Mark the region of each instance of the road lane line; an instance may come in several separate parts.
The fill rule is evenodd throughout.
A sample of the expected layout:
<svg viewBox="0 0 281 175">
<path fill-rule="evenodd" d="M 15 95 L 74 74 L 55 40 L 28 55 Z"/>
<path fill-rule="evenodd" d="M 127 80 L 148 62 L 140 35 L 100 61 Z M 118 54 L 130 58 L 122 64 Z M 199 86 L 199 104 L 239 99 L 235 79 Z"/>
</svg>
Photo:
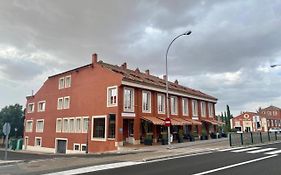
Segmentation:
<svg viewBox="0 0 281 175">
<path fill-rule="evenodd" d="M 246 152 L 249 153 L 253 153 L 251 154 L 257 153 L 266 152 L 267 151 L 271 151 L 276 149 L 278 148 L 267 148 L 263 149 L 257 150 Z"/>
<path fill-rule="evenodd" d="M 277 151 L 273 151 L 265 153 L 266 154 L 272 155 L 273 154 L 277 154 L 281 153 L 281 150 L 275 150 Z"/>
<path fill-rule="evenodd" d="M 262 147 L 249 147 L 251 148 L 247 148 L 238 150 L 230 151 L 236 153 L 249 151 L 252 150 L 260 149 Z"/>
<path fill-rule="evenodd" d="M 235 148 L 230 148 L 219 150 L 217 151 L 222 152 L 223 152 L 235 150 L 243 148 L 246 148 L 244 147 L 233 147 Z"/>
<path fill-rule="evenodd" d="M 91 166 L 89 167 L 80 168 L 69 170 L 58 172 L 51 173 L 45 174 L 43 175 L 74 175 L 93 172 L 104 170 L 119 168 L 124 167 L 130 166 L 134 165 L 143 164 L 143 162 L 117 162 L 119 163 L 114 163 L 102 165 Z"/>
<path fill-rule="evenodd" d="M 247 164 L 259 161 L 267 159 L 278 156 L 279 155 L 272 155 L 264 157 L 263 157 L 256 159 L 251 160 L 239 163 L 227 166 L 221 167 L 222 168 L 218 168 L 211 170 L 209 170 L 204 172 L 193 174 L 194 175 L 203 175 L 208 174 L 219 171 L 232 168 L 235 167 Z"/>
</svg>

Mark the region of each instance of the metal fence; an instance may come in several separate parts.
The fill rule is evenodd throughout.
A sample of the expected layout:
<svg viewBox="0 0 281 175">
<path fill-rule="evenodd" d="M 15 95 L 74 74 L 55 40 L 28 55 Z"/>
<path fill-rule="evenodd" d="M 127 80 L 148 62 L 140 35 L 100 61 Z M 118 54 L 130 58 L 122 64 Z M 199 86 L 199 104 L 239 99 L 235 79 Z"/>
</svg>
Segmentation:
<svg viewBox="0 0 281 175">
<path fill-rule="evenodd" d="M 249 145 L 263 143 L 274 141 L 281 140 L 281 133 L 273 132 L 248 132 L 246 133 L 229 133 L 229 140 L 230 146 L 236 146 Z"/>
</svg>

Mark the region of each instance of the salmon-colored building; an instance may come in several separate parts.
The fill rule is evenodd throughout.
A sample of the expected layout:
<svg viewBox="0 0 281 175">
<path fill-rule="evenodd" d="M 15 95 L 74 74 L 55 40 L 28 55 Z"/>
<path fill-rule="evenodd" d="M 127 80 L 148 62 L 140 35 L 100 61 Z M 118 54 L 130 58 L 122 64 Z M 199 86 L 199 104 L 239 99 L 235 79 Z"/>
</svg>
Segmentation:
<svg viewBox="0 0 281 175">
<path fill-rule="evenodd" d="M 165 79 L 150 75 L 149 69 L 142 73 L 139 69 L 133 70 L 128 69 L 126 62 L 120 66 L 108 64 L 98 60 L 97 54 L 92 54 L 92 63 L 78 68 L 48 77 L 44 84 L 35 95 L 29 96 L 27 98 L 25 121 L 24 143 L 26 149 L 56 153 L 80 153 L 87 150 L 90 152 L 101 152 L 115 150 L 127 144 L 142 144 L 146 135 L 151 134 L 154 142 L 159 142 L 161 135 L 168 131 L 163 122 L 166 117 L 165 84 Z M 220 122 L 215 120 L 215 110 L 216 98 L 196 90 L 179 85 L 177 81 L 169 83 L 170 105 L 172 128 L 172 134 L 176 135 L 181 129 L 186 134 L 191 133 L 195 133 L 201 136 L 202 132 L 202 127 L 208 133 L 216 131 Z"/>
</svg>

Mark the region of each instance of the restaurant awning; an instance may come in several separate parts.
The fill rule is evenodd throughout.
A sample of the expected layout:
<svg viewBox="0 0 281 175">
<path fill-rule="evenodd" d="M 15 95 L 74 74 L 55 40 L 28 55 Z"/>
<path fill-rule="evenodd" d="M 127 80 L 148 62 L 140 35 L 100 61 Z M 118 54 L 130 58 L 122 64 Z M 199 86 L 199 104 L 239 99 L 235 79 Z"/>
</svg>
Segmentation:
<svg viewBox="0 0 281 175">
<path fill-rule="evenodd" d="M 211 119 L 201 118 L 202 121 L 209 123 L 213 125 L 219 125 L 219 123 L 215 120 Z"/>
<path fill-rule="evenodd" d="M 156 117 L 146 116 L 142 116 L 141 118 L 147 121 L 151 122 L 155 125 L 164 125 L 164 120 L 162 120 Z"/>
<path fill-rule="evenodd" d="M 171 123 L 173 125 L 183 126 L 184 125 L 190 125 L 193 124 L 189 121 L 183 119 L 179 117 L 170 117 Z M 164 120 L 165 120 L 165 117 L 158 117 L 159 119 Z"/>
<path fill-rule="evenodd" d="M 201 122 L 197 120 L 187 118 L 183 118 L 183 119 L 188 121 L 191 122 L 192 125 L 202 125 L 202 122 Z"/>
</svg>

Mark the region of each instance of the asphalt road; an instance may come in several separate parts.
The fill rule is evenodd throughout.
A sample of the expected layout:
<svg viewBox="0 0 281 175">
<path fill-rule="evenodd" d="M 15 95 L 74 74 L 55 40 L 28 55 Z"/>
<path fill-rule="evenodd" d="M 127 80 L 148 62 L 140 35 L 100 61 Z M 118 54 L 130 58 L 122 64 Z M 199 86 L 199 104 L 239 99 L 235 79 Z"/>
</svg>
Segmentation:
<svg viewBox="0 0 281 175">
<path fill-rule="evenodd" d="M 266 174 L 275 175 L 281 175 L 281 153 L 272 155 L 264 154 L 271 151 L 255 153 L 246 153 L 250 151 L 232 152 L 236 150 L 232 150 L 230 151 L 218 152 L 202 155 L 188 157 L 184 157 L 175 159 L 152 162 L 148 162 L 136 165 L 119 168 L 112 169 L 93 172 L 84 174 L 91 175 L 122 175 L 159 175 L 184 174 L 184 175 L 201 173 L 210 174 L 223 175 L 227 174 L 252 175 L 262 175 Z M 281 143 L 262 146 L 258 146 L 258 148 L 252 150 L 274 149 L 273 151 L 281 150 Z M 246 162 L 248 164 L 243 164 Z M 224 168 L 226 169 L 219 169 Z"/>
</svg>

